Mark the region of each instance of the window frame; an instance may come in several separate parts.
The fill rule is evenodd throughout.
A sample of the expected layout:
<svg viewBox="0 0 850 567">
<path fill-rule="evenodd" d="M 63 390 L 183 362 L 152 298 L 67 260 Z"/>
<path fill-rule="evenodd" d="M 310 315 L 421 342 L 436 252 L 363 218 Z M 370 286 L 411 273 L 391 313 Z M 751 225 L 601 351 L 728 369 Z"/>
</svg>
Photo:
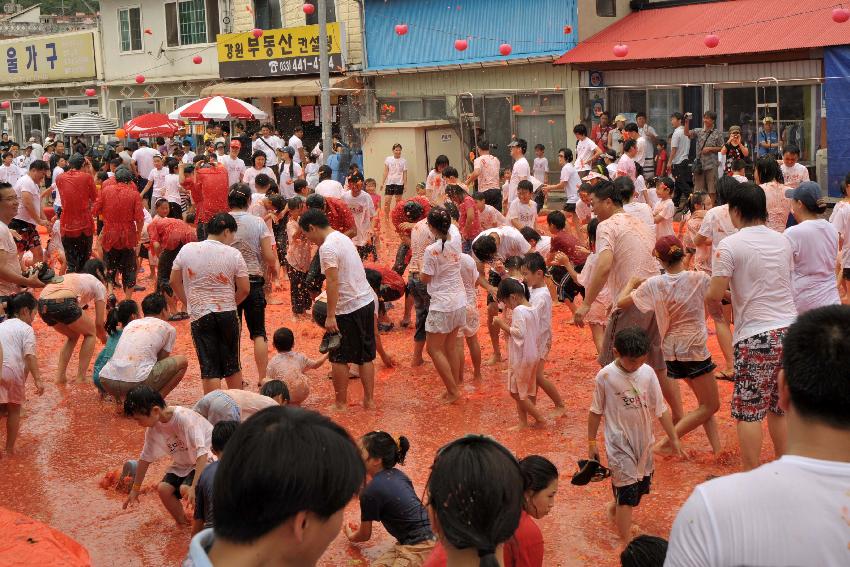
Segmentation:
<svg viewBox="0 0 850 567">
<path fill-rule="evenodd" d="M 280 22 L 278 26 L 274 26 L 270 21 L 268 28 L 263 28 L 257 20 L 257 0 L 250 0 L 253 7 L 254 21 L 256 27 L 261 29 L 268 30 L 281 29 L 285 27 L 285 13 L 284 15 L 285 8 L 281 4 L 280 0 L 265 0 L 267 4 L 274 3 L 279 7 L 276 14 L 279 18 Z"/>
<path fill-rule="evenodd" d="M 305 25 L 318 25 L 318 2 L 315 0 L 309 0 L 306 2 L 314 5 L 316 9 L 314 10 L 313 14 L 307 15 L 305 13 Z M 333 18 L 327 18 L 327 23 L 339 22 L 338 18 L 339 8 L 335 0 L 326 0 L 326 10 L 333 10 Z"/>
<path fill-rule="evenodd" d="M 118 51 L 120 55 L 145 53 L 145 45 L 144 30 L 141 5 L 136 5 L 118 6 L 116 13 L 116 20 L 118 33 L 119 47 Z M 132 28 L 130 28 L 130 49 L 126 50 L 121 49 L 122 38 L 121 21 L 121 12 L 129 12 L 134 9 L 139 10 L 139 27 L 140 49 L 132 49 Z M 128 15 L 128 22 L 132 22 L 131 21 Z"/>
<path fill-rule="evenodd" d="M 219 0 L 203 0 L 205 33 L 206 41 L 195 43 L 181 43 L 180 20 L 179 4 L 195 0 L 171 0 L 163 3 L 166 37 L 165 41 L 166 45 L 165 48 L 169 50 L 174 50 L 216 45 L 216 38 L 210 39 L 211 33 L 214 37 L 222 32 L 221 25 L 221 8 Z M 176 44 L 169 44 L 169 6 L 173 6 L 174 14 L 174 25 L 176 33 Z M 211 15 L 208 6 L 210 2 L 214 3 L 216 7 L 216 11 L 217 21 L 211 21 Z"/>
<path fill-rule="evenodd" d="M 603 18 L 613 18 L 617 17 L 617 0 L 596 0 L 595 5 L 595 12 L 597 17 Z M 605 6 L 600 5 L 604 3 L 610 3 L 610 13 L 606 11 L 606 13 L 601 13 L 600 7 L 604 8 Z"/>
</svg>

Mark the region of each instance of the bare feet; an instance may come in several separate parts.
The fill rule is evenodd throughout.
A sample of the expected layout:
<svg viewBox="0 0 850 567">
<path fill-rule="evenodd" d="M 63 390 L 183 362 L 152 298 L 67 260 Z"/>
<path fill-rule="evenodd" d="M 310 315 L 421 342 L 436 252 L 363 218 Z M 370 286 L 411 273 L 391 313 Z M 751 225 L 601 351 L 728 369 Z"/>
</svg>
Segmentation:
<svg viewBox="0 0 850 567">
<path fill-rule="evenodd" d="M 441 396 L 441 400 L 448 405 L 453 404 L 459 401 L 461 397 L 460 393 L 454 393 L 446 392 Z"/>
<path fill-rule="evenodd" d="M 335 413 L 343 413 L 347 411 L 347 407 L 346 404 L 334 403 L 334 404 L 330 406 L 329 411 Z"/>
<path fill-rule="evenodd" d="M 663 455 L 669 456 L 675 454 L 669 444 L 666 438 L 655 443 L 653 447 L 654 452 Z"/>
<path fill-rule="evenodd" d="M 485 362 L 485 365 L 491 366 L 500 364 L 503 360 L 500 354 L 501 353 L 494 353 L 492 357 Z"/>
<path fill-rule="evenodd" d="M 366 400 L 364 399 L 363 405 L 365 410 L 370 410 L 375 408 L 375 405 L 374 400 Z"/>
<path fill-rule="evenodd" d="M 479 382 L 482 380 L 482 376 L 480 370 L 475 372 L 474 373 L 473 378 L 473 382 Z"/>
<path fill-rule="evenodd" d="M 60 376 L 56 378 L 55 382 L 58 384 L 62 385 L 67 384 L 67 377 L 65 376 Z"/>
<path fill-rule="evenodd" d="M 284 303 L 283 299 L 279 297 L 273 296 L 269 296 L 271 297 L 267 297 L 267 304 L 272 305 L 280 305 Z"/>
<path fill-rule="evenodd" d="M 544 429 L 548 427 L 551 423 L 548 420 L 544 419 L 545 420 L 535 422 L 535 423 L 532 427 L 536 429 Z"/>
<path fill-rule="evenodd" d="M 567 410 L 565 406 L 556 406 L 553 410 L 549 412 L 548 417 L 553 418 L 557 418 L 565 415 Z"/>
<path fill-rule="evenodd" d="M 424 365 L 426 361 L 422 358 L 418 358 L 411 361 L 411 367 L 417 367 L 422 366 Z"/>
</svg>

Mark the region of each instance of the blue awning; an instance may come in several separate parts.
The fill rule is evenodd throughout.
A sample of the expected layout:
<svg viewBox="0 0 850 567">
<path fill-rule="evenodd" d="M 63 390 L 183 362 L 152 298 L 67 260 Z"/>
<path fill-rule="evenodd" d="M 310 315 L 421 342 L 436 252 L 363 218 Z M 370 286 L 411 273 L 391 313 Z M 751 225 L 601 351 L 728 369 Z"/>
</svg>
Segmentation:
<svg viewBox="0 0 850 567">
<path fill-rule="evenodd" d="M 576 46 L 578 34 L 576 0 L 542 0 L 532 3 L 520 0 L 414 0 L 364 0 L 368 71 L 435 67 L 493 62 L 516 59 L 555 57 Z M 468 39 L 468 48 L 464 51 L 457 51 L 454 44 L 456 39 Z M 509 43 L 513 49 L 509 56 L 500 55 L 499 48 L 502 43 Z M 396 24 L 407 24 L 409 32 L 401 37 L 395 33 Z"/>
</svg>

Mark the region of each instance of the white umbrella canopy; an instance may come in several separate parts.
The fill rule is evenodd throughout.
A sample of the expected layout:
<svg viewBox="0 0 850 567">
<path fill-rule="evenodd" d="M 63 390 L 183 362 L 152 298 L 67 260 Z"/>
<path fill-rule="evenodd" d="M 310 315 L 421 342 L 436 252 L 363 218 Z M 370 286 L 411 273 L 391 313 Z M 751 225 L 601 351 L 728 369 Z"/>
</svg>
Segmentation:
<svg viewBox="0 0 850 567">
<path fill-rule="evenodd" d="M 262 119 L 267 118 L 267 113 L 244 101 L 224 96 L 213 96 L 199 99 L 181 106 L 168 114 L 169 118 L 175 120 L 179 119 L 201 121 L 215 120 Z"/>
<path fill-rule="evenodd" d="M 80 113 L 60 121 L 49 128 L 50 132 L 63 135 L 78 135 L 93 136 L 114 133 L 118 127 L 117 123 L 110 119 L 95 114 L 87 113 Z"/>
</svg>

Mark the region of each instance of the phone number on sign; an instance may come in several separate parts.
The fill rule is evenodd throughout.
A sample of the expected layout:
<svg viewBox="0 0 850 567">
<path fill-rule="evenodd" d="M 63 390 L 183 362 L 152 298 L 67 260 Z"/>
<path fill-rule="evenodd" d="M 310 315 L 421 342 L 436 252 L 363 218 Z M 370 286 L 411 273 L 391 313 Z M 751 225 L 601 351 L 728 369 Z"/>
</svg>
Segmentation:
<svg viewBox="0 0 850 567">
<path fill-rule="evenodd" d="M 269 71 L 273 73 L 302 72 L 308 71 L 319 72 L 319 57 L 300 57 L 298 58 L 268 61 Z"/>
</svg>

